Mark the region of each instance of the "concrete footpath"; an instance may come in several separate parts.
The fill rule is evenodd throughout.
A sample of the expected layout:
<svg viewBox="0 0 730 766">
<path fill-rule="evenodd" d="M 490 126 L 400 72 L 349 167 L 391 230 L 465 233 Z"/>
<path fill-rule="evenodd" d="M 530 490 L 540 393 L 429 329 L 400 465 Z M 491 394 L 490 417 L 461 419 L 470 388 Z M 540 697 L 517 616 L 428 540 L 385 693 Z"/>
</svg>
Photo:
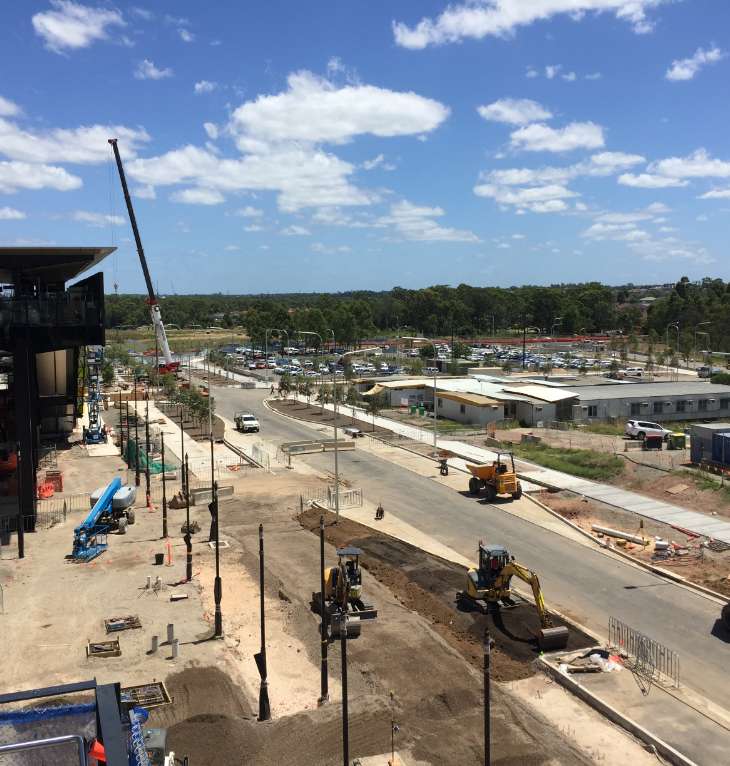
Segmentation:
<svg viewBox="0 0 730 766">
<path fill-rule="evenodd" d="M 681 528 L 690 530 L 701 536 L 719 540 L 730 544 L 730 522 L 723 519 L 683 508 L 636 493 L 608 485 L 583 479 L 561 472 L 545 468 L 523 460 L 517 462 L 519 478 L 542 487 L 573 492 L 580 495 L 647 518 Z M 438 448 L 452 452 L 456 457 L 448 461 L 451 467 L 463 470 L 465 461 L 476 463 L 486 463 L 496 459 L 496 452 L 459 441 L 438 438 Z M 379 427 L 426 444 L 433 444 L 433 432 L 400 423 L 381 416 L 373 418 L 361 409 L 355 408 L 356 416 Z M 333 404 L 324 404 L 325 408 L 333 410 Z M 296 397 L 301 401 L 305 401 L 304 397 Z M 345 406 L 345 412 L 353 408 Z"/>
</svg>

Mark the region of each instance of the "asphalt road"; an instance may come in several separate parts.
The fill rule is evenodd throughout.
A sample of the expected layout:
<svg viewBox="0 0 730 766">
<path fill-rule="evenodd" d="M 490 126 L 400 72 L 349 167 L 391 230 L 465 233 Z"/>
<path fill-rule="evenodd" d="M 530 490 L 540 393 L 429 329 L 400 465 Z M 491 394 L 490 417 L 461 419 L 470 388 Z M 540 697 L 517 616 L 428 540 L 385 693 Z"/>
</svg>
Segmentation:
<svg viewBox="0 0 730 766">
<path fill-rule="evenodd" d="M 361 487 L 366 498 L 374 503 L 381 502 L 387 511 L 470 559 L 475 559 L 478 540 L 503 544 L 522 562 L 539 573 L 548 604 L 605 637 L 609 616 L 615 617 L 680 654 L 682 683 L 726 709 L 730 709 L 730 684 L 726 681 L 730 662 L 730 643 L 712 635 L 721 609 L 718 605 L 676 584 L 549 531 L 447 487 L 398 466 L 368 451 L 340 452 L 340 474 L 355 487 Z M 219 414 L 232 419 L 234 410 L 249 409 L 259 418 L 262 438 L 274 443 L 313 438 L 312 427 L 272 414 L 261 402 L 269 393 L 261 390 L 215 389 L 216 407 Z M 315 454 L 297 457 L 323 472 L 334 470 L 332 454 Z"/>
</svg>

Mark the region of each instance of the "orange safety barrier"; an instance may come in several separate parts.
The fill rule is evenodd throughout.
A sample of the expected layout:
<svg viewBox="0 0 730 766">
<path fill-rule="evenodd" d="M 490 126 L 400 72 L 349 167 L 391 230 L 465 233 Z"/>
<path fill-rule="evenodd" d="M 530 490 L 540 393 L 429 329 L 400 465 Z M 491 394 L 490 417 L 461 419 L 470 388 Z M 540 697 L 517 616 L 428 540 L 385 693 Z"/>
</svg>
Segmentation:
<svg viewBox="0 0 730 766">
<path fill-rule="evenodd" d="M 171 566 L 173 565 L 172 542 L 168 539 L 166 543 L 167 557 L 166 566 Z"/>
<path fill-rule="evenodd" d="M 101 743 L 96 739 L 94 739 L 89 749 L 89 756 L 97 761 L 98 764 L 106 764 L 105 749 L 102 743 Z"/>
<path fill-rule="evenodd" d="M 53 496 L 55 491 L 52 483 L 48 482 L 44 482 L 37 486 L 37 499 L 47 499 Z"/>
</svg>

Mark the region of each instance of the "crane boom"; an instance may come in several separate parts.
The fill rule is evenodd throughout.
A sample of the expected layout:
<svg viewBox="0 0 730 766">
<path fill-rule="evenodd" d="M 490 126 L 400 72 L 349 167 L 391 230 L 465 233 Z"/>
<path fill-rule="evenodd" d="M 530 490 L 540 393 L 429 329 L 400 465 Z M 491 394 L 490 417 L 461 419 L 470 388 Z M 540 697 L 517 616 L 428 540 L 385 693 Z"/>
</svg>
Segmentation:
<svg viewBox="0 0 730 766">
<path fill-rule="evenodd" d="M 175 372 L 179 367 L 179 363 L 173 361 L 161 315 L 160 309 L 152 283 L 129 191 L 116 139 L 112 138 L 107 141 L 112 147 L 121 183 L 127 209 L 148 293 L 148 302 L 151 317 L 156 336 L 158 340 L 164 361 L 164 365 L 161 365 L 165 372 Z"/>
</svg>

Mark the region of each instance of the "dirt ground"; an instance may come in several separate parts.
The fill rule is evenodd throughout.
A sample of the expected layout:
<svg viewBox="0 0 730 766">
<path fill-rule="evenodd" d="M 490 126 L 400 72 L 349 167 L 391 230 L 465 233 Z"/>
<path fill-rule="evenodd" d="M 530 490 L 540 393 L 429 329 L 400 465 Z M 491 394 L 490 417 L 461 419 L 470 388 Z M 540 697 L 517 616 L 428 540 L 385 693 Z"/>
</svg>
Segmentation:
<svg viewBox="0 0 730 766">
<path fill-rule="evenodd" d="M 528 677 L 534 673 L 532 663 L 539 651 L 535 637 L 541 626 L 533 605 L 525 602 L 494 615 L 486 616 L 480 613 L 458 611 L 455 601 L 456 592 L 464 587 L 466 571 L 462 566 L 446 561 L 396 539 L 346 519 L 334 525 L 334 514 L 325 513 L 327 541 L 339 547 L 349 543 L 364 550 L 363 566 L 381 583 L 387 586 L 402 604 L 427 619 L 433 628 L 477 668 L 482 668 L 484 631 L 487 626 L 495 643 L 492 659 L 493 678 L 500 681 L 510 681 Z M 309 508 L 298 518 L 304 527 L 318 534 L 321 511 Z M 594 645 L 593 640 L 572 625 L 570 629 L 570 650 Z M 567 624 L 558 617 L 554 617 L 555 626 Z"/>
<path fill-rule="evenodd" d="M 301 476 L 289 479 L 269 476 L 253 481 L 244 499 L 227 500 L 221 504 L 221 536 L 229 543 L 222 568 L 225 641 L 244 680 L 237 690 L 226 668 L 189 668 L 169 679 L 176 703 L 153 713 L 153 721 L 170 727 L 170 744 L 197 764 L 235 763 L 277 766 L 296 752 L 298 766 L 334 764 L 341 761 L 340 677 L 339 644 L 330 646 L 330 704 L 318 708 L 319 682 L 319 621 L 310 606 L 312 592 L 318 588 L 319 546 L 317 537 L 304 530 L 297 520 Z M 364 628 L 361 637 L 348 642 L 351 753 L 364 756 L 382 754 L 389 749 L 391 716 L 400 724 L 400 749 L 409 764 L 476 764 L 481 762 L 481 675 L 445 637 L 439 625 L 449 623 L 448 609 L 441 605 L 428 620 L 411 610 L 403 592 L 397 587 L 395 597 L 380 579 L 366 576 L 365 589 L 379 611 L 378 619 Z M 552 730 L 535 712 L 500 690 L 495 690 L 493 764 L 575 764 L 591 762 L 579 750 Z M 255 583 L 258 571 L 258 523 L 264 524 L 267 604 L 267 652 L 273 721 L 261 724 L 255 720 L 258 678 L 250 652 L 258 650 L 258 605 L 254 590 L 246 599 L 231 578 Z M 519 656 L 495 668 L 495 677 L 511 668 L 509 678 L 527 675 L 535 652 L 527 643 Z M 395 555 L 394 573 L 408 552 L 398 544 L 390 551 L 381 546 L 381 555 Z M 344 536 L 362 528 L 342 520 L 338 528 Z M 417 558 L 415 549 L 411 555 L 413 567 L 431 566 L 428 557 Z M 434 582 L 450 570 L 446 564 L 429 574 Z M 211 619 L 210 602 L 204 598 L 205 619 Z M 326 545 L 327 561 L 335 560 L 333 547 Z M 373 548 L 385 541 L 371 534 Z M 411 588 L 411 598 L 417 599 L 420 586 Z M 201 583 L 209 579 L 204 568 L 200 570 Z M 472 640 L 479 647 L 480 628 Z M 412 671 L 417 658 L 418 674 Z"/>
<path fill-rule="evenodd" d="M 675 572 L 685 578 L 723 594 L 730 596 L 730 551 L 719 553 L 700 548 L 698 539 L 687 535 L 666 524 L 643 518 L 643 531 L 639 525 L 639 517 L 632 513 L 610 507 L 594 501 L 579 499 L 569 493 L 545 493 L 540 494 L 540 500 L 551 508 L 589 532 L 593 523 L 652 539 L 656 536 L 688 548 L 689 556 L 652 561 L 653 544 L 644 548 L 629 543 L 623 550 L 640 560 Z"/>
</svg>

